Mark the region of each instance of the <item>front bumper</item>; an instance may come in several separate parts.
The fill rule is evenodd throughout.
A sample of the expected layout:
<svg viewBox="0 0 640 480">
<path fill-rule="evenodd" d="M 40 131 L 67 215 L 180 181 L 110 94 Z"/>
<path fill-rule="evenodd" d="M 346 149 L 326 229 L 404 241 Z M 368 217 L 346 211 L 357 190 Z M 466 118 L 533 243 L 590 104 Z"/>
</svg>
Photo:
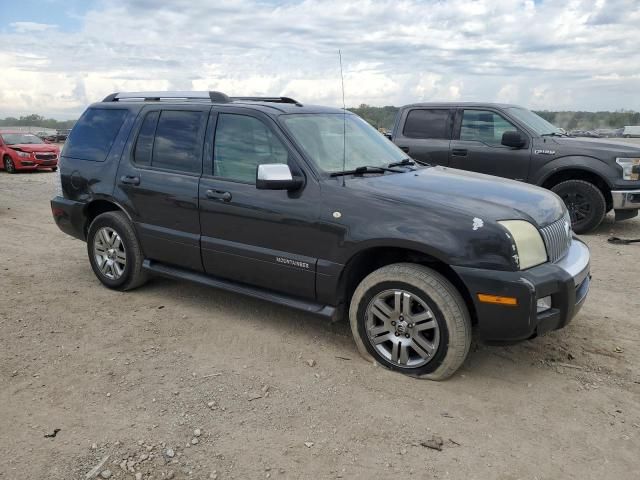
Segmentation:
<svg viewBox="0 0 640 480">
<path fill-rule="evenodd" d="M 588 247 L 575 237 L 566 256 L 556 263 L 547 263 L 519 272 L 496 271 L 463 267 L 453 267 L 467 287 L 474 303 L 480 336 L 489 341 L 513 342 L 522 340 L 566 326 L 578 312 L 584 303 L 590 287 L 590 256 Z M 480 293 L 517 298 L 517 306 L 510 306 L 482 303 L 477 299 Z M 552 307 L 538 314 L 536 300 L 551 296 Z"/>
<path fill-rule="evenodd" d="M 615 190 L 611 191 L 613 202 L 613 210 L 640 209 L 640 188 L 635 190 Z"/>
</svg>

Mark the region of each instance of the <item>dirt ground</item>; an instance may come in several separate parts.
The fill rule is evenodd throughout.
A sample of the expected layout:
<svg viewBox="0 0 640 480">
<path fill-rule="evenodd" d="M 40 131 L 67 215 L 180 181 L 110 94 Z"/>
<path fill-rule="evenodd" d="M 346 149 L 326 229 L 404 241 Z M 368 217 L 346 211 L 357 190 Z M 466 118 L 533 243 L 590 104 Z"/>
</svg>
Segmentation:
<svg viewBox="0 0 640 480">
<path fill-rule="evenodd" d="M 103 478 L 126 479 L 394 478 L 441 479 L 636 479 L 640 477 L 640 268 L 640 245 L 614 246 L 605 241 L 611 235 L 640 238 L 640 219 L 614 224 L 610 215 L 596 233 L 583 237 L 592 249 L 593 291 L 579 316 L 565 329 L 516 346 L 496 347 L 475 344 L 463 368 L 449 381 L 438 383 L 407 378 L 363 361 L 357 354 L 347 323 L 332 325 L 313 316 L 233 294 L 160 278 L 133 292 L 117 293 L 101 286 L 89 267 L 84 244 L 61 233 L 52 221 L 48 200 L 53 196 L 55 173 L 0 175 L 0 479 L 84 479 L 94 466 Z M 435 435 L 443 439 L 441 451 L 422 446 Z"/>
</svg>

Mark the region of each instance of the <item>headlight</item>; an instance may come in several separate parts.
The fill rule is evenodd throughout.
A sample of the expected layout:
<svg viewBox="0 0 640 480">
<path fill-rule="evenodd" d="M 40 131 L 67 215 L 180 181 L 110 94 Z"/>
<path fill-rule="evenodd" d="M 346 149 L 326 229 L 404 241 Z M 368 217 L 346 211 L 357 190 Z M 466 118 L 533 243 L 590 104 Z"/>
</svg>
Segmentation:
<svg viewBox="0 0 640 480">
<path fill-rule="evenodd" d="M 17 150 L 15 151 L 19 157 L 26 158 L 30 157 L 32 154 L 27 152 L 17 151 Z"/>
<path fill-rule="evenodd" d="M 515 247 L 515 251 L 513 253 L 513 257 L 518 265 L 520 270 L 522 270 L 547 262 L 547 252 L 542 238 L 536 227 L 527 221 L 519 220 L 506 220 L 497 222 L 501 225 L 508 231 Z"/>
<path fill-rule="evenodd" d="M 616 158 L 616 162 L 621 166 L 623 170 L 623 174 L 622 176 L 624 180 L 640 180 L 640 158 Z"/>
</svg>

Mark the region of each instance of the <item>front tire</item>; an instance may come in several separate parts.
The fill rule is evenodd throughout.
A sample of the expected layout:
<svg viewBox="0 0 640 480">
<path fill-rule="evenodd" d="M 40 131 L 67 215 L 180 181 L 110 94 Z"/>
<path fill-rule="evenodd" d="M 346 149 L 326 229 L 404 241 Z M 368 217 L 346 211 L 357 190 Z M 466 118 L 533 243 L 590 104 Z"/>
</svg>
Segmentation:
<svg viewBox="0 0 640 480">
<path fill-rule="evenodd" d="M 90 264 L 95 274 L 104 286 L 109 288 L 123 291 L 133 289 L 145 283 L 147 279 L 147 273 L 141 268 L 144 259 L 141 247 L 133 227 L 124 213 L 119 211 L 104 213 L 96 217 L 89 227 L 87 239 L 87 247 Z"/>
<path fill-rule="evenodd" d="M 375 361 L 388 368 L 412 376 L 434 380 L 443 380 L 450 377 L 463 364 L 471 345 L 471 324 L 469 312 L 463 299 L 458 291 L 444 276 L 429 268 L 418 264 L 399 263 L 383 267 L 368 275 L 355 290 L 351 301 L 349 315 L 352 333 L 359 352 L 366 360 Z"/>
<path fill-rule="evenodd" d="M 567 207 L 570 215 L 573 230 L 580 234 L 589 232 L 598 227 L 603 220 L 607 212 L 606 201 L 603 194 L 597 186 L 587 181 L 581 180 L 567 180 L 554 186 L 551 190 L 561 198 Z"/>
<path fill-rule="evenodd" d="M 15 165 L 13 161 L 9 156 L 5 156 L 3 160 L 4 166 L 4 168 L 7 173 L 14 174 L 16 173 L 16 169 Z"/>
</svg>

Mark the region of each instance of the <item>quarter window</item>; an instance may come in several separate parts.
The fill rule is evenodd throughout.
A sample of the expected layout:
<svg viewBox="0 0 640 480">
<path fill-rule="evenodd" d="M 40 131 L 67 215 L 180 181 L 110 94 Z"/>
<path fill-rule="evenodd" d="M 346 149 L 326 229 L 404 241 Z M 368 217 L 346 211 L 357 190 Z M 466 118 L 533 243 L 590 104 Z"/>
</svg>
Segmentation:
<svg viewBox="0 0 640 480">
<path fill-rule="evenodd" d="M 450 139 L 450 115 L 448 110 L 437 110 L 415 109 L 409 112 L 407 116 L 403 133 L 405 137 L 427 139 Z"/>
<path fill-rule="evenodd" d="M 489 111 L 471 110 L 464 110 L 460 136 L 460 140 L 465 140 L 478 141 L 489 144 L 496 145 L 501 144 L 503 134 L 507 131 L 516 131 L 517 128 L 498 114 Z"/>
<path fill-rule="evenodd" d="M 63 154 L 67 157 L 85 160 L 96 161 L 104 161 L 107 156 L 127 114 L 127 110 L 121 109 L 107 109 L 91 108 L 84 113 L 72 130 L 70 135 L 65 145 Z"/>
<path fill-rule="evenodd" d="M 261 164 L 278 163 L 288 163 L 288 154 L 284 145 L 264 123 L 256 118 L 244 115 L 230 114 L 220 114 L 216 128 L 214 154 L 214 176 L 247 183 L 255 183 L 257 166 Z"/>
</svg>

